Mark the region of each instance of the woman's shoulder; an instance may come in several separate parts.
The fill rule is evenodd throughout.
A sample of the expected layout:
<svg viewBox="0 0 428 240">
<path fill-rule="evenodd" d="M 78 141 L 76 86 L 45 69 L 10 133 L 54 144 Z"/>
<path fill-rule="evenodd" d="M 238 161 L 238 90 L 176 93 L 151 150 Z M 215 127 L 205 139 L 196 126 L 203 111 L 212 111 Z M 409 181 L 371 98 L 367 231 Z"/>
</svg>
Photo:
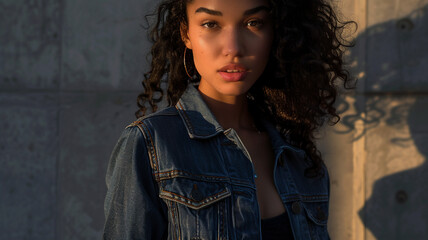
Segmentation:
<svg viewBox="0 0 428 240">
<path fill-rule="evenodd" d="M 174 107 L 168 107 L 161 110 L 141 117 L 136 120 L 127 126 L 126 128 L 130 128 L 138 126 L 144 124 L 151 124 L 164 121 L 174 121 L 178 120 L 178 119 L 174 117 L 178 117 L 178 112 L 176 108 Z"/>
<path fill-rule="evenodd" d="M 138 129 L 146 139 L 149 139 L 153 141 L 160 140 L 164 140 L 170 138 L 175 138 L 173 139 L 181 138 L 187 136 L 185 127 L 182 119 L 180 116 L 176 107 L 172 106 L 173 107 L 168 107 L 154 113 L 149 114 L 145 116 L 139 118 L 130 124 L 125 128 L 125 131 L 132 131 L 135 133 Z"/>
</svg>

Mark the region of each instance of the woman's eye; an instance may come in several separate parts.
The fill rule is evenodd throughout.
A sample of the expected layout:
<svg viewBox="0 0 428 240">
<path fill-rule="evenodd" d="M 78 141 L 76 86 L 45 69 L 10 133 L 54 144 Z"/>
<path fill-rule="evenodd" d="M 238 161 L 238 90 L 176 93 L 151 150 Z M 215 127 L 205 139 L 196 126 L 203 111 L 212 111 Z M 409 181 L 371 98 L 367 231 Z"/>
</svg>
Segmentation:
<svg viewBox="0 0 428 240">
<path fill-rule="evenodd" d="M 247 24 L 248 27 L 256 27 L 260 28 L 263 24 L 263 22 L 259 20 L 250 20 L 252 21 L 248 21 Z"/>
<path fill-rule="evenodd" d="M 203 27 L 211 29 L 217 27 L 217 23 L 215 22 L 207 22 L 202 24 Z"/>
</svg>

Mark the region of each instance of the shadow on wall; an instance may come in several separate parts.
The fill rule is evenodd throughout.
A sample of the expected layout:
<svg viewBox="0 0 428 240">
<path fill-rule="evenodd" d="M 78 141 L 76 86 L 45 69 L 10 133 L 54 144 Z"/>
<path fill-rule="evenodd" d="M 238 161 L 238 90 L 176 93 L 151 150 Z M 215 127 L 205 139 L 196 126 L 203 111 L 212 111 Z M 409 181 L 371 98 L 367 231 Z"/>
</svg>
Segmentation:
<svg viewBox="0 0 428 240">
<path fill-rule="evenodd" d="M 426 183 L 428 180 L 428 168 L 426 159 L 428 155 L 427 141 L 428 137 L 427 127 L 422 125 L 428 123 L 428 114 L 426 111 L 428 104 L 428 100 L 423 101 L 417 101 L 410 107 L 408 115 L 407 122 L 413 142 L 418 151 L 424 157 L 423 164 L 417 167 L 384 177 L 376 181 L 374 185 L 371 197 L 365 201 L 365 206 L 358 212 L 365 225 L 373 234 L 378 240 L 395 239 L 425 239 L 428 234 L 428 205 L 426 204 L 428 199 L 428 193 L 426 190 Z M 391 139 L 391 144 L 400 144 L 400 148 L 406 151 L 407 146 L 409 139 Z M 404 165 L 407 160 L 412 161 L 412 159 L 401 159 Z"/>
<path fill-rule="evenodd" d="M 428 4 L 404 18 L 376 25 L 369 28 L 357 38 L 356 42 L 366 40 L 366 49 L 358 49 L 367 53 L 365 59 L 360 59 L 357 46 L 350 55 L 350 59 L 359 63 L 365 62 L 366 67 L 365 100 L 364 104 L 354 99 L 356 114 L 346 116 L 346 111 L 352 107 L 347 102 L 341 101 L 337 107 L 343 111 L 342 123 L 347 129 L 341 133 L 356 133 L 354 141 L 366 136 L 367 161 L 365 168 L 365 181 L 369 184 L 374 181 L 372 192 L 365 191 L 370 196 L 366 201 L 364 207 L 359 211 L 359 215 L 364 224 L 378 240 L 403 239 L 427 239 L 428 233 L 428 191 L 425 183 L 428 182 L 428 76 Z M 356 121 L 362 121 L 364 125 L 364 131 L 357 133 L 354 128 Z"/>
</svg>

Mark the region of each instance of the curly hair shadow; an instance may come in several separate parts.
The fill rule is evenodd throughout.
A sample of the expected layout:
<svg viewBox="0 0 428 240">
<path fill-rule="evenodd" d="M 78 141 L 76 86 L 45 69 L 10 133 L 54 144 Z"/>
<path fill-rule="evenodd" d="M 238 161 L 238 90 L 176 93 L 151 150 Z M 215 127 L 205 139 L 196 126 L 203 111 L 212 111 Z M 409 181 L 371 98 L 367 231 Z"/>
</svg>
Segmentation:
<svg viewBox="0 0 428 240">
<path fill-rule="evenodd" d="M 346 90 L 355 87 L 355 82 L 344 67 L 343 56 L 345 49 L 354 45 L 343 38 L 343 31 L 351 24 L 357 25 L 354 21 L 340 21 L 332 6 L 324 0 L 270 0 L 271 10 L 271 15 L 274 21 L 274 40 L 268 64 L 263 74 L 248 92 L 250 103 L 258 114 L 262 114 L 277 126 L 283 136 L 293 145 L 305 150 L 311 167 L 306 169 L 305 175 L 309 177 L 315 177 L 324 175 L 322 156 L 315 143 L 315 132 L 325 123 L 336 124 L 340 119 L 334 104 L 338 95 L 339 81 Z M 200 75 L 193 79 L 188 79 L 183 66 L 183 56 L 185 48 L 180 32 L 183 26 L 187 27 L 186 5 L 190 0 L 166 0 L 159 5 L 157 12 L 151 15 L 156 17 L 156 22 L 150 32 L 150 39 L 153 44 L 150 53 L 152 57 L 150 71 L 145 74 L 142 84 L 145 90 L 138 96 L 137 102 L 139 109 L 136 113 L 137 118 L 143 116 L 149 108 L 155 113 L 164 96 L 164 92 L 161 86 L 165 78 L 167 85 L 167 100 L 169 106 L 174 106 L 188 85 L 199 81 Z"/>
</svg>

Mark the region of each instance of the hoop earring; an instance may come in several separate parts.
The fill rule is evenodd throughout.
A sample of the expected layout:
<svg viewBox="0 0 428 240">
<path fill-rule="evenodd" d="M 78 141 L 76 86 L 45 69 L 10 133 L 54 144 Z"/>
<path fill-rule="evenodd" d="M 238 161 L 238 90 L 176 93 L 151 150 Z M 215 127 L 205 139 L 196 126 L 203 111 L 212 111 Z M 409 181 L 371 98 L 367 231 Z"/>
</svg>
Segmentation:
<svg viewBox="0 0 428 240">
<path fill-rule="evenodd" d="M 186 57 L 187 47 L 185 47 L 184 55 L 183 60 L 185 71 L 189 78 L 192 79 L 192 78 L 188 72 L 188 70 L 186 64 Z"/>
</svg>

